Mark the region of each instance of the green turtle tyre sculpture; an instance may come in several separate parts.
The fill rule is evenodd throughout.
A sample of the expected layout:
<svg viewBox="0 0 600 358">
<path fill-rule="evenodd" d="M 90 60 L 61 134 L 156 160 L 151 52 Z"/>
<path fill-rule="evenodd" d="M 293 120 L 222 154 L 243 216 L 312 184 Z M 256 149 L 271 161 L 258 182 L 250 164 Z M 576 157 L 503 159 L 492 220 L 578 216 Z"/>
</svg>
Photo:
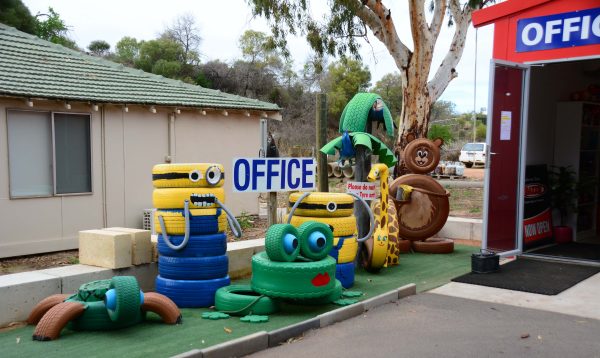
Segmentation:
<svg viewBox="0 0 600 358">
<path fill-rule="evenodd" d="M 27 320 L 27 324 L 36 324 L 33 336 L 33 340 L 45 341 L 58 339 L 63 328 L 69 324 L 69 328 L 78 331 L 92 331 L 113 330 L 134 325 L 143 321 L 147 311 L 153 312 L 159 315 L 165 324 L 181 324 L 181 314 L 177 306 L 166 296 L 154 292 L 143 293 L 140 289 L 136 279 L 132 276 L 116 276 L 111 279 L 94 281 L 81 285 L 77 293 L 70 295 L 59 294 L 50 296 L 39 302 L 32 310 Z"/>
</svg>

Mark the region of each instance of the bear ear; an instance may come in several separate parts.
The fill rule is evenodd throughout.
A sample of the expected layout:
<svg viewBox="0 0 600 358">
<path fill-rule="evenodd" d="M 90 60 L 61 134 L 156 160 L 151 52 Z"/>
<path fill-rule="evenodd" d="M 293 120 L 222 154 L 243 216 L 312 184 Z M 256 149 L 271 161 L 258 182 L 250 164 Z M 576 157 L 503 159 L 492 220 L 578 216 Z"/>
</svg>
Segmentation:
<svg viewBox="0 0 600 358">
<path fill-rule="evenodd" d="M 438 137 L 433 140 L 433 142 L 437 147 L 441 147 L 444 143 L 444 140 L 443 139 Z"/>
<path fill-rule="evenodd" d="M 415 136 L 413 132 L 406 134 L 406 139 L 407 143 L 409 143 L 417 138 Z"/>
</svg>

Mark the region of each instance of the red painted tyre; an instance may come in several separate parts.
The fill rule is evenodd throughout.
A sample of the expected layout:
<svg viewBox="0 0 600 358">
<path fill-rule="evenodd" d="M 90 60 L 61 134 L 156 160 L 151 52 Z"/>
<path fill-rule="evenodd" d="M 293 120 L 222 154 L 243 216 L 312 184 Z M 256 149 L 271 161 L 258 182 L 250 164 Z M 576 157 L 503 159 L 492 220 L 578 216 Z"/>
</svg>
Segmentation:
<svg viewBox="0 0 600 358">
<path fill-rule="evenodd" d="M 410 253 L 411 251 L 411 242 L 410 240 L 406 240 L 400 239 L 402 240 L 399 240 L 398 244 L 400 251 L 400 253 Z"/>
<path fill-rule="evenodd" d="M 424 241 L 413 241 L 412 244 L 413 250 L 420 253 L 441 254 L 446 254 L 454 252 L 454 244 L 453 240 L 448 239 L 436 238 L 431 238 Z"/>
<path fill-rule="evenodd" d="M 416 174 L 408 174 L 400 177 L 393 181 L 390 187 L 390 196 L 395 199 L 399 186 L 402 184 L 413 187 L 410 201 L 404 202 L 394 200 L 396 206 L 399 222 L 399 238 L 414 241 L 420 241 L 433 236 L 442 229 L 448 217 L 449 211 L 449 193 L 435 180 L 428 176 Z"/>
</svg>

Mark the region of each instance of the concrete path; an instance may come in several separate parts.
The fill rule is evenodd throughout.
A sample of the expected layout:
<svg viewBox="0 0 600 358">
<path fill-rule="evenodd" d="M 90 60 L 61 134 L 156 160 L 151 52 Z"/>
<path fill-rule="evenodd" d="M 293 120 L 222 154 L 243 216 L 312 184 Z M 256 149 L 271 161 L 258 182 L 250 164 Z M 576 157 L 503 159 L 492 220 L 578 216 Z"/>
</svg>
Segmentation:
<svg viewBox="0 0 600 358">
<path fill-rule="evenodd" d="M 254 354 L 252 357 L 352 357 L 368 358 L 383 357 L 541 357 L 600 357 L 600 321 L 567 315 L 505 305 L 426 293 L 408 297 L 394 304 L 387 304 L 371 310 L 362 315 L 322 329 L 309 331 L 305 336 L 291 343 Z"/>
</svg>

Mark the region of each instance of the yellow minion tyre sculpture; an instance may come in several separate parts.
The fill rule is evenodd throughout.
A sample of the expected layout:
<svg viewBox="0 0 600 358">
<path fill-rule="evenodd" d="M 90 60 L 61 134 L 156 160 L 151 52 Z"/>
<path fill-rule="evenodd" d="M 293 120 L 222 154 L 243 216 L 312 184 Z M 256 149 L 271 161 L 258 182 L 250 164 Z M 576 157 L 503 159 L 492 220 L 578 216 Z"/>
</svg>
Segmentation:
<svg viewBox="0 0 600 358">
<path fill-rule="evenodd" d="M 217 206 L 215 199 L 214 201 L 215 196 L 219 201 L 224 202 L 225 195 L 222 187 L 209 188 L 199 187 L 194 188 L 156 188 L 153 192 L 153 204 L 156 209 L 182 209 L 184 206 L 184 201 L 189 201 L 190 209 L 200 209 L 213 208 Z"/>
<path fill-rule="evenodd" d="M 334 237 L 350 236 L 356 234 L 356 219 L 354 215 L 349 216 L 345 217 L 315 217 L 299 216 L 293 215 L 290 222 L 293 226 L 297 227 L 304 223 L 308 221 L 315 221 L 323 223 L 329 225 L 332 229 Z"/>
<path fill-rule="evenodd" d="M 153 181 L 154 188 L 179 188 L 202 187 L 222 187 L 224 183 L 224 169 L 221 164 L 211 163 L 192 163 L 188 164 L 159 164 L 154 166 L 152 171 Z"/>
<path fill-rule="evenodd" d="M 315 217 L 346 217 L 353 214 L 354 198 L 350 195 L 343 193 L 314 192 L 307 195 L 297 207 L 294 214 L 298 216 Z M 293 206 L 303 194 L 303 193 L 298 192 L 290 194 L 289 200 L 289 207 Z"/>
<path fill-rule="evenodd" d="M 157 210 L 154 214 L 154 228 L 156 233 L 162 234 L 162 230 L 158 219 L 159 215 L 163 217 L 164 222 L 167 233 L 171 235 L 185 235 L 185 218 L 182 210 L 173 211 L 161 210 Z M 216 208 L 210 209 L 190 209 L 190 216 L 196 218 L 198 223 L 196 226 L 201 225 L 205 222 L 210 222 L 217 214 L 220 210 Z M 227 219 L 225 211 L 221 211 L 217 219 L 217 228 L 213 232 L 224 232 L 227 227 Z M 192 219 L 192 225 L 195 224 L 194 219 Z M 207 220 L 203 220 L 203 216 L 207 218 Z"/>
<path fill-rule="evenodd" d="M 341 248 L 337 249 L 337 263 L 339 264 L 353 262 L 356 257 L 358 246 L 356 235 L 349 237 L 335 237 L 334 240 L 334 246 L 333 244 L 334 250 L 338 245 L 340 240 L 344 240 L 342 245 Z"/>
</svg>

